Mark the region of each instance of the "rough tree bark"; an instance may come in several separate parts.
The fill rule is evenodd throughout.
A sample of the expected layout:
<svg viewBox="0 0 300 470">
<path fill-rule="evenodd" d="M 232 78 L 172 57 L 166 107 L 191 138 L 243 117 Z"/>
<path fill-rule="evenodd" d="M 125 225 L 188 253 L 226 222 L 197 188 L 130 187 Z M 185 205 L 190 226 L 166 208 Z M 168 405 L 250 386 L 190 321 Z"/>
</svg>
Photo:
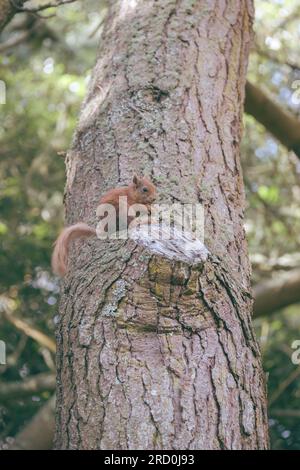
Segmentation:
<svg viewBox="0 0 300 470">
<path fill-rule="evenodd" d="M 102 241 L 78 241 L 73 245 L 70 271 L 63 283 L 57 332 L 58 350 L 57 361 L 58 371 L 56 449 L 265 449 L 268 445 L 265 388 L 258 347 L 251 325 L 250 269 L 243 225 L 244 196 L 239 154 L 246 69 L 253 17 L 253 1 L 229 0 L 214 2 L 210 0 L 150 0 L 130 1 L 114 1 L 107 17 L 98 56 L 87 97 L 83 105 L 72 147 L 67 156 L 66 215 L 68 224 L 80 221 L 96 224 L 95 211 L 100 195 L 118 183 L 128 183 L 134 171 L 142 171 L 151 176 L 158 186 L 161 202 L 200 202 L 204 205 L 206 244 L 211 254 L 202 262 L 194 264 L 158 255 L 132 240 Z"/>
</svg>

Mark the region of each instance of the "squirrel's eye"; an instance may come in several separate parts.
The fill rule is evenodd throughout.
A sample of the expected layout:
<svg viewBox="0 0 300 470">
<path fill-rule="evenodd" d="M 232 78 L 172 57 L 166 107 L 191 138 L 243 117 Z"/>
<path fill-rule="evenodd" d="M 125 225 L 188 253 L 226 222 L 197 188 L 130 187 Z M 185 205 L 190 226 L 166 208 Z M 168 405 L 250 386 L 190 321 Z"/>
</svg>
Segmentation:
<svg viewBox="0 0 300 470">
<path fill-rule="evenodd" d="M 147 187 L 143 187 L 142 190 L 144 193 L 148 192 L 148 188 Z"/>
</svg>

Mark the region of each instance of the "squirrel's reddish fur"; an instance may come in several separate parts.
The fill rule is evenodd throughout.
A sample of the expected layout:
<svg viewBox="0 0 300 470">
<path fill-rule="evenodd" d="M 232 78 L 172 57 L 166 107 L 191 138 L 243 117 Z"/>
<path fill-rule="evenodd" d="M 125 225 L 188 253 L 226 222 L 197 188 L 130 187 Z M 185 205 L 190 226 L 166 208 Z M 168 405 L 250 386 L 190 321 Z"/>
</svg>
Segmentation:
<svg viewBox="0 0 300 470">
<path fill-rule="evenodd" d="M 111 189 L 100 199 L 99 204 L 112 204 L 115 208 L 118 222 L 119 216 L 119 199 L 122 195 L 127 197 L 127 204 L 128 208 L 134 204 L 144 204 L 149 210 L 151 203 L 156 199 L 156 189 L 152 182 L 145 177 L 140 177 L 134 176 L 132 183 L 128 186 Z M 54 273 L 60 276 L 64 276 L 67 270 L 68 253 L 70 241 L 78 238 L 96 236 L 96 229 L 84 223 L 80 222 L 64 229 L 56 240 L 54 250 L 52 256 L 52 268 Z M 129 224 L 133 217 L 128 217 L 128 222 Z"/>
</svg>

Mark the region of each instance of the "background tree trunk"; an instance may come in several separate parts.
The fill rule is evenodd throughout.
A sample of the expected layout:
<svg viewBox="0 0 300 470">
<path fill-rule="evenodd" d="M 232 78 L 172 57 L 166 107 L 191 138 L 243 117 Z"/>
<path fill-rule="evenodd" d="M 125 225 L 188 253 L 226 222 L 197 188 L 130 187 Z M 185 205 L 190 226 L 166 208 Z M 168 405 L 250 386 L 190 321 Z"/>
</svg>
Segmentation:
<svg viewBox="0 0 300 470">
<path fill-rule="evenodd" d="M 13 444 L 9 446 L 8 450 L 47 450 L 52 448 L 53 444 L 54 415 L 55 403 L 55 396 L 52 396 L 40 409 L 38 412 L 26 426 L 15 436 Z"/>
<path fill-rule="evenodd" d="M 18 11 L 19 9 L 23 7 L 25 0 L 16 0 L 13 2 L 10 0 L 0 0 L 0 34 L 4 28 Z"/>
<path fill-rule="evenodd" d="M 88 94 L 82 109 L 72 148 L 67 157 L 66 214 L 68 224 L 83 220 L 96 225 L 95 211 L 100 195 L 120 183 L 128 183 L 136 170 L 152 176 L 159 189 L 160 202 L 200 202 L 204 205 L 206 243 L 211 255 L 200 267 L 154 255 L 132 241 L 77 241 L 72 250 L 70 273 L 63 282 L 60 308 L 61 320 L 58 326 L 58 374 L 56 448 L 63 449 L 263 449 L 268 446 L 265 388 L 259 353 L 251 324 L 250 270 L 243 226 L 244 197 L 239 152 L 246 69 L 253 17 L 253 1 L 227 0 L 217 2 L 184 0 L 132 1 L 119 0 L 113 3 L 107 18 Z"/>
</svg>

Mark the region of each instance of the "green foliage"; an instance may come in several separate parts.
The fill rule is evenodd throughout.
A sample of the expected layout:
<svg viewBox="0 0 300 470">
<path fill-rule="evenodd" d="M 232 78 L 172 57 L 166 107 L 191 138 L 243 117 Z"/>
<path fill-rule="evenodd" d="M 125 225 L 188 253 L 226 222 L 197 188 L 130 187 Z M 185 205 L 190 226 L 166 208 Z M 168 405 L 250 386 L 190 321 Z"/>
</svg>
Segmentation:
<svg viewBox="0 0 300 470">
<path fill-rule="evenodd" d="M 0 240 L 1 244 L 0 259 L 0 315 L 1 311 L 2 299 L 13 299 L 16 306 L 15 315 L 49 335 L 53 337 L 58 289 L 57 281 L 51 276 L 50 265 L 51 246 L 63 224 L 63 211 L 62 204 L 65 175 L 64 158 L 57 153 L 64 152 L 69 147 L 90 71 L 95 59 L 97 37 L 88 38 L 102 18 L 99 2 L 78 3 L 59 9 L 55 18 L 40 22 L 46 33 L 41 38 L 35 36 L 23 44 L 0 55 L 1 79 L 5 82 L 7 93 L 5 105 L 0 105 Z M 43 347 L 30 338 L 25 341 L 25 335 L 0 316 L 0 337 L 6 342 L 9 367 L 0 366 L 0 381 L 18 381 L 40 372 L 49 372 L 49 361 Z M 0 407 L 0 441 L 15 434 L 49 396 L 48 391 L 25 399 L 13 400 Z M 3 34 L 3 41 L 12 34 L 9 30 Z"/>
<path fill-rule="evenodd" d="M 267 373 L 267 383 L 269 402 L 269 416 L 271 441 L 273 449 L 300 449 L 300 421 L 299 416 L 281 416 L 282 412 L 296 411 L 299 409 L 300 383 L 300 367 L 292 362 L 291 358 L 294 351 L 292 345 L 295 339 L 300 339 L 300 327 L 299 306 L 291 306 L 284 311 L 276 315 L 270 320 L 265 319 L 257 322 L 257 332 L 260 340 L 263 357 L 264 368 Z"/>
<path fill-rule="evenodd" d="M 299 162 L 294 154 L 288 152 L 251 117 L 246 115 L 242 154 L 242 161 L 247 198 L 246 227 L 251 258 L 253 262 L 253 282 L 258 283 L 264 279 L 280 275 L 279 265 L 276 271 L 272 266 L 289 253 L 292 260 L 299 250 L 300 217 Z M 300 449 L 300 418 L 296 416 L 283 417 L 281 412 L 297 410 L 299 406 L 300 375 L 299 367 L 291 362 L 293 340 L 300 339 L 300 305 L 293 305 L 282 312 L 255 322 L 263 353 L 263 363 L 268 379 L 267 383 L 270 402 L 269 412 L 270 422 L 271 445 L 273 449 Z M 289 111 L 299 115 L 300 107 L 294 103 L 292 98 L 294 91 L 292 84 L 300 77 L 300 70 L 284 64 L 299 64 L 298 43 L 298 33 L 300 10 L 298 1 L 290 0 L 282 2 L 277 0 L 268 1 L 256 0 L 255 41 L 256 47 L 251 55 L 248 73 L 249 78 Z M 268 262 L 257 262 L 261 257 Z M 284 390 L 277 396 L 282 386 Z M 287 382 L 292 377 L 291 383 Z"/>
</svg>

